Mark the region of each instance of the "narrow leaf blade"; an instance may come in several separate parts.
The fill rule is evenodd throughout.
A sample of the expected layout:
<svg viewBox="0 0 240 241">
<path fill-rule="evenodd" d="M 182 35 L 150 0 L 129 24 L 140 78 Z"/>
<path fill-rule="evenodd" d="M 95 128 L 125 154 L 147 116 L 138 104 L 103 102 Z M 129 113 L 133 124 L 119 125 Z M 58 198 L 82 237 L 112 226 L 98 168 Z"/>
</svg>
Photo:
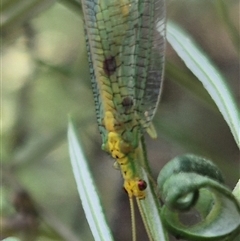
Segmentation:
<svg viewBox="0 0 240 241">
<path fill-rule="evenodd" d="M 142 215 L 142 218 L 145 219 L 144 222 L 147 226 L 151 235 L 152 240 L 155 240 L 168 241 L 168 239 L 163 227 L 160 214 L 160 205 L 159 200 L 156 200 L 156 196 L 152 187 L 150 184 L 150 181 L 147 174 L 144 169 L 142 169 L 143 175 L 144 180 L 148 182 L 148 187 L 146 190 L 146 198 L 143 200 L 137 200 L 138 204 L 138 206 Z"/>
<path fill-rule="evenodd" d="M 212 62 L 203 53 L 197 46 L 186 32 L 185 32 L 179 27 L 171 22 L 168 22 L 167 27 L 167 39 L 170 44 L 185 63 L 186 65 L 201 82 L 212 98 L 216 104 L 219 110 L 222 114 L 225 120 L 229 126 L 232 133 L 238 146 L 240 147 L 239 128 L 240 121 L 239 114 L 237 107 L 225 79 L 216 68 Z"/>
<path fill-rule="evenodd" d="M 80 196 L 85 214 L 93 235 L 95 240 L 96 241 L 113 241 L 112 235 L 107 224 L 101 205 L 95 186 L 93 179 L 90 172 L 88 168 L 87 161 L 85 158 L 77 137 L 75 129 L 73 123 L 69 122 L 68 131 L 68 137 L 70 157 L 75 179 L 77 184 L 78 191 Z"/>
</svg>

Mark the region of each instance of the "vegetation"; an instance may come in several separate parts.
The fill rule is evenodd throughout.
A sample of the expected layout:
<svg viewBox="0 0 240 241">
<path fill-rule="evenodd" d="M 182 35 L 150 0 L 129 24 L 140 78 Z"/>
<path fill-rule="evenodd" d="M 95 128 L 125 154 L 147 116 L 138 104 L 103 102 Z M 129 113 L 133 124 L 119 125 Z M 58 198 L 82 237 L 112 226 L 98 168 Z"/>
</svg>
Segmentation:
<svg viewBox="0 0 240 241">
<path fill-rule="evenodd" d="M 85 45 L 81 6 L 77 0 L 43 1 L 34 0 L 29 3 L 23 0 L 3 0 L 2 5 L 2 24 L 1 28 L 2 48 L 2 82 L 1 169 L 1 238 L 10 236 L 31 241 L 65 240 L 69 241 L 82 240 L 93 240 L 79 198 L 69 156 L 67 136 L 68 114 L 74 118 L 77 129 L 74 133 L 80 136 L 80 142 L 96 184 L 98 192 L 115 240 L 128 240 L 131 236 L 130 217 L 127 196 L 122 190 L 122 181 L 119 173 L 112 168 L 113 161 L 101 149 L 101 142 L 97 127 Z M 158 173 L 167 162 L 177 156 L 190 153 L 212 160 L 221 170 L 227 185 L 232 190 L 239 179 L 239 116 L 235 99 L 239 99 L 239 34 L 238 17 L 239 1 L 233 0 L 226 2 L 222 0 L 184 1 L 167 1 L 168 23 L 168 40 L 165 82 L 159 109 L 154 121 L 158 136 L 158 140 L 152 140 L 146 136 L 146 142 L 149 162 L 153 170 L 153 177 L 156 181 Z M 185 55 L 190 46 L 186 41 L 190 37 L 197 43 L 199 52 L 188 51 L 193 59 L 189 63 Z M 140 240 L 146 240 L 145 232 L 140 221 L 137 225 L 137 234 Z M 206 74 L 205 82 L 199 74 L 193 71 L 201 69 Z M 183 44 L 181 49 L 173 39 L 174 35 Z M 206 55 L 210 62 L 197 59 L 202 54 Z M 190 65 L 195 61 L 201 65 Z M 212 66 L 216 72 L 212 75 Z"/>
</svg>

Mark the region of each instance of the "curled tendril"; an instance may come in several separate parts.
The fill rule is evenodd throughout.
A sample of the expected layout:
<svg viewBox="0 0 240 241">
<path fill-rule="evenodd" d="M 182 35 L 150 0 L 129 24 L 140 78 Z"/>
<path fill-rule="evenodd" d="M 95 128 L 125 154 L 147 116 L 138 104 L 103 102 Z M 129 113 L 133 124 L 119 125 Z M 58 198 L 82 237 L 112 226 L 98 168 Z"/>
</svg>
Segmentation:
<svg viewBox="0 0 240 241">
<path fill-rule="evenodd" d="M 164 203 L 162 214 L 163 220 L 169 231 L 179 237 L 189 240 L 232 240 L 240 231 L 240 205 L 232 193 L 224 184 L 223 176 L 217 167 L 210 161 L 198 156 L 188 154 L 173 159 L 162 169 L 158 177 L 158 186 L 161 197 Z"/>
</svg>

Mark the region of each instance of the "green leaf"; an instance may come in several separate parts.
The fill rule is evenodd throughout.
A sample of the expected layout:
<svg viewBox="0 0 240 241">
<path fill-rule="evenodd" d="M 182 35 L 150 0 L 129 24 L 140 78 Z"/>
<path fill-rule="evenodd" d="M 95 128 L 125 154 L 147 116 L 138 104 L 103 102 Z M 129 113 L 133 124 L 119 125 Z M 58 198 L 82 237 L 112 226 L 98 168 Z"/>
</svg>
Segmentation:
<svg viewBox="0 0 240 241">
<path fill-rule="evenodd" d="M 161 171 L 158 177 L 158 185 L 161 196 L 165 203 L 162 212 L 163 221 L 170 232 L 171 232 L 179 237 L 183 237 L 188 240 L 221 240 L 224 238 L 234 237 L 240 230 L 240 206 L 236 199 L 229 189 L 223 185 L 222 175 L 216 166 L 211 162 L 203 158 L 192 155 L 185 155 L 175 158 L 167 163 Z M 183 222 L 184 214 L 188 219 L 199 216 L 198 220 L 187 224 Z"/>
<path fill-rule="evenodd" d="M 239 148 L 240 146 L 239 131 L 239 125 L 240 121 L 239 114 L 238 110 L 232 95 L 230 91 L 226 81 L 214 65 L 208 58 L 199 48 L 194 42 L 188 34 L 179 27 L 171 22 L 168 22 L 167 27 L 167 37 L 168 41 L 177 53 L 185 63 L 186 65 L 201 82 L 212 98 L 217 106 L 219 110 L 222 114 L 230 129 L 234 137 Z"/>
<path fill-rule="evenodd" d="M 113 241 L 112 235 L 107 224 L 98 195 L 96 190 L 96 186 L 91 175 L 88 165 L 78 140 L 78 138 L 73 124 L 70 120 L 68 128 L 68 137 L 70 157 L 75 179 L 77 184 L 78 191 L 80 196 L 85 214 L 91 230 L 94 237 L 95 241 Z"/>
<path fill-rule="evenodd" d="M 1 240 L 4 241 L 20 241 L 20 239 L 13 237 L 8 237 L 8 238 Z"/>
<path fill-rule="evenodd" d="M 161 219 L 160 212 L 160 205 L 159 200 L 156 199 L 156 194 L 155 196 L 154 191 L 150 184 L 147 173 L 143 170 L 143 176 L 144 180 L 148 182 L 148 187 L 146 190 L 146 198 L 142 200 L 137 200 L 138 206 L 141 213 L 142 218 L 147 230 L 148 230 L 150 235 L 149 236 L 154 240 L 168 241 L 167 235 L 165 235 L 165 233 Z"/>
<path fill-rule="evenodd" d="M 238 201 L 240 206 L 240 179 L 239 179 L 232 193 L 233 193 L 233 194 L 236 198 Z"/>
<path fill-rule="evenodd" d="M 147 153 L 144 139 L 143 135 L 139 144 L 139 150 L 137 156 L 137 161 L 132 163 L 134 169 L 139 171 L 139 175 L 142 179 L 146 181 L 147 185 L 146 191 L 146 197 L 140 200 L 136 199 L 141 216 L 146 230 L 148 234 L 149 240 L 154 241 L 159 240 L 163 241 L 167 241 L 168 239 L 162 224 L 160 213 L 160 209 L 161 209 L 159 200 L 156 195 L 156 189 L 152 182 L 151 176 L 151 172 L 147 158 Z"/>
</svg>

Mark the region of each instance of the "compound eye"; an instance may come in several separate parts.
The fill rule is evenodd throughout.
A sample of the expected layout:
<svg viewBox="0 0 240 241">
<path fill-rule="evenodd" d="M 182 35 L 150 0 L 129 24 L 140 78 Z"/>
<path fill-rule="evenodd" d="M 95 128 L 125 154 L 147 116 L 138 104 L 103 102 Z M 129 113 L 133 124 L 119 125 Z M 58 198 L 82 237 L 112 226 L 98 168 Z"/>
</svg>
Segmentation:
<svg viewBox="0 0 240 241">
<path fill-rule="evenodd" d="M 140 191 L 142 191 L 146 189 L 147 187 L 147 183 L 143 180 L 139 180 L 138 183 L 138 187 Z"/>
</svg>

